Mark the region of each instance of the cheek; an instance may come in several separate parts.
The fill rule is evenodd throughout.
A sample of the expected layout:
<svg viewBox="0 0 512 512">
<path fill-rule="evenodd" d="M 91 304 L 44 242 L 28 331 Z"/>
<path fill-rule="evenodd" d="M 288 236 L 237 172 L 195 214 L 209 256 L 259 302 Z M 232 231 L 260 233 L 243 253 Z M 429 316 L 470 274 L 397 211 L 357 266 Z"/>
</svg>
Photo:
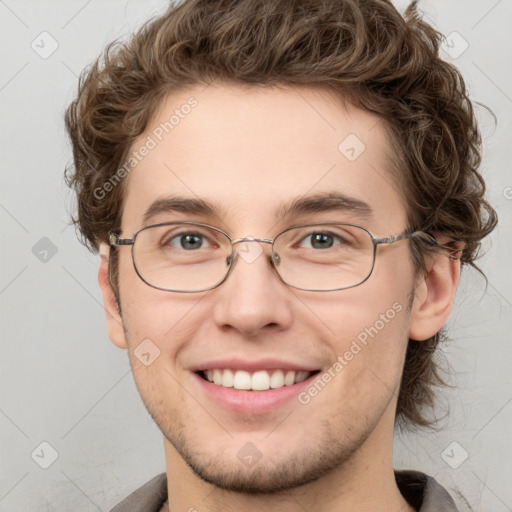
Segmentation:
<svg viewBox="0 0 512 512">
<path fill-rule="evenodd" d="M 408 317 L 407 313 L 410 299 L 410 292 L 412 288 L 412 274 L 405 264 L 403 269 L 397 264 L 386 267 L 376 264 L 374 271 L 366 282 L 354 288 L 333 292 L 328 296 L 312 297 L 310 304 L 312 310 L 318 311 L 318 315 L 322 320 L 335 339 L 345 340 L 358 339 L 363 343 L 367 340 L 379 336 L 385 339 L 401 339 L 404 332 Z"/>
<path fill-rule="evenodd" d="M 134 282 L 131 291 L 127 286 L 122 294 L 123 318 L 131 366 L 135 383 L 140 394 L 149 411 L 155 413 L 162 405 L 166 396 L 173 396 L 172 406 L 179 409 L 183 396 L 176 392 L 177 383 L 183 378 L 180 360 L 183 350 L 194 336 L 194 330 L 198 323 L 191 321 L 198 298 L 184 297 L 174 298 L 171 293 L 157 290 L 146 285 L 141 281 L 140 285 Z"/>
<path fill-rule="evenodd" d="M 410 294 L 413 284 L 412 264 L 407 258 L 407 252 L 403 251 L 398 259 L 395 254 L 382 258 L 367 281 L 358 287 L 333 293 L 331 297 L 322 297 L 322 304 L 311 305 L 311 309 L 318 311 L 318 316 L 328 328 L 328 336 L 331 350 L 343 367 L 344 378 L 355 384 L 358 390 L 381 383 L 391 388 L 395 387 L 401 376 L 408 338 L 409 308 Z"/>
<path fill-rule="evenodd" d="M 349 426 L 356 432 L 363 424 L 369 429 L 373 428 L 398 394 L 403 368 L 407 338 L 408 312 L 399 301 L 379 301 L 372 299 L 365 302 L 355 301 L 346 308 L 342 322 L 338 321 L 338 335 L 331 338 L 331 348 L 335 353 L 332 358 L 334 362 L 326 372 L 332 376 L 332 389 L 320 398 L 317 405 L 319 410 L 324 406 L 335 419 L 334 424 Z"/>
<path fill-rule="evenodd" d="M 119 269 L 120 297 L 123 325 L 125 330 L 129 353 L 135 377 L 140 374 L 139 365 L 145 378 L 164 365 L 164 361 L 168 361 L 190 337 L 190 318 L 193 314 L 194 308 L 201 299 L 201 294 L 180 294 L 158 290 L 148 285 L 139 278 L 133 266 L 129 252 L 125 258 L 121 259 Z M 145 363 L 149 357 L 140 355 L 150 353 L 149 359 L 154 360 L 151 364 L 151 371 L 144 371 L 145 367 L 137 358 L 143 358 Z"/>
<path fill-rule="evenodd" d="M 334 358 L 341 362 L 351 375 L 358 375 L 369 370 L 379 375 L 386 381 L 394 380 L 397 373 L 401 372 L 407 341 L 407 329 L 409 314 L 403 297 L 396 293 L 395 298 L 388 296 L 383 300 L 379 300 L 374 297 L 361 300 L 355 298 L 339 308 L 337 314 L 330 308 L 331 312 L 325 323 L 331 326 L 329 338 L 331 351 L 335 352 Z"/>
<path fill-rule="evenodd" d="M 149 339 L 158 346 L 159 350 L 168 354 L 178 352 L 182 345 L 186 344 L 192 337 L 198 324 L 194 319 L 197 315 L 196 308 L 201 299 L 197 294 L 189 295 L 181 294 L 177 297 L 171 292 L 158 291 L 143 284 L 133 288 L 130 294 L 126 289 L 121 295 L 124 325 L 129 334 L 128 346 L 133 350 L 138 343 L 145 339 Z"/>
</svg>

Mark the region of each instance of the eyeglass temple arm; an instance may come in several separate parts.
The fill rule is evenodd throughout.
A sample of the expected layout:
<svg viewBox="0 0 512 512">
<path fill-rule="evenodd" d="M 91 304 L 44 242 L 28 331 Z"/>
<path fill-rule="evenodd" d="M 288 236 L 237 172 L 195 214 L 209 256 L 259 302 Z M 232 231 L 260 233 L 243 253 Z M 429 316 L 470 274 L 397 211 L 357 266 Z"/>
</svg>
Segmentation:
<svg viewBox="0 0 512 512">
<path fill-rule="evenodd" d="M 376 244 L 383 244 L 392 245 L 397 242 L 402 240 L 415 238 L 419 238 L 426 242 L 434 245 L 438 245 L 437 239 L 432 235 L 423 231 L 416 231 L 411 233 L 394 235 L 389 237 L 375 237 L 374 239 Z"/>
<path fill-rule="evenodd" d="M 453 247 L 452 244 L 457 243 L 457 240 L 453 240 L 444 244 L 440 244 L 434 235 L 421 231 L 417 231 L 407 234 L 395 235 L 385 238 L 373 238 L 377 244 L 384 243 L 388 245 L 392 245 L 400 240 L 418 238 L 429 244 L 448 251 L 449 258 L 454 259 L 460 259 L 460 256 L 456 256 L 456 254 L 461 252 L 460 248 Z"/>
<path fill-rule="evenodd" d="M 110 246 L 118 246 L 133 245 L 134 241 L 134 239 L 124 239 L 119 237 L 119 235 L 115 234 L 110 234 L 109 236 L 109 240 Z"/>
</svg>

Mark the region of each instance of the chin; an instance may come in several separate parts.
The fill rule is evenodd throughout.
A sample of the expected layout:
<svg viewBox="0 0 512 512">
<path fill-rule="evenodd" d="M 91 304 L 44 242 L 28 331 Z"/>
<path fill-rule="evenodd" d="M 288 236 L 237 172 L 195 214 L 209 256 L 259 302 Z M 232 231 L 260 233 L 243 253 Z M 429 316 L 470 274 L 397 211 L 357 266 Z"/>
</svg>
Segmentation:
<svg viewBox="0 0 512 512">
<path fill-rule="evenodd" d="M 203 451 L 196 445 L 193 450 L 189 448 L 194 443 L 186 442 L 182 436 L 171 439 L 167 438 L 185 462 L 200 479 L 224 490 L 244 494 L 269 494 L 278 493 L 314 482 L 337 468 L 349 462 L 363 440 L 348 447 L 341 446 L 339 441 L 326 436 L 322 439 L 316 438 L 315 443 L 307 446 L 283 448 L 282 450 L 269 449 L 267 453 L 261 452 L 250 441 L 242 444 L 242 448 L 238 450 L 221 449 L 217 446 L 206 446 Z M 211 452 L 218 449 L 218 453 Z"/>
</svg>

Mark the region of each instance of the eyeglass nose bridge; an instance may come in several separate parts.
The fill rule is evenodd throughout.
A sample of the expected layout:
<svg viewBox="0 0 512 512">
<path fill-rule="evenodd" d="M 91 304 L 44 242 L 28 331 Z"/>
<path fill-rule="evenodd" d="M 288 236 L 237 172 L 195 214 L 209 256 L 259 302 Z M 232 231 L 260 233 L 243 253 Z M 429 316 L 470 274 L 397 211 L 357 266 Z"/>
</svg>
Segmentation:
<svg viewBox="0 0 512 512">
<path fill-rule="evenodd" d="M 243 237 L 245 238 L 240 238 L 233 240 L 231 240 L 231 244 L 233 249 L 232 253 L 228 259 L 228 263 L 231 265 L 234 259 L 234 255 L 235 255 L 240 244 L 246 242 L 256 242 L 270 244 L 272 248 L 271 259 L 271 263 L 279 263 L 280 259 L 279 255 L 273 252 L 273 246 L 274 240 L 261 238 L 249 237 Z"/>
<path fill-rule="evenodd" d="M 231 241 L 232 246 L 234 246 L 247 241 L 253 241 L 265 243 L 273 244 L 273 240 L 269 239 L 265 239 L 252 237 L 244 237 L 246 238 L 242 238 L 236 239 Z"/>
</svg>

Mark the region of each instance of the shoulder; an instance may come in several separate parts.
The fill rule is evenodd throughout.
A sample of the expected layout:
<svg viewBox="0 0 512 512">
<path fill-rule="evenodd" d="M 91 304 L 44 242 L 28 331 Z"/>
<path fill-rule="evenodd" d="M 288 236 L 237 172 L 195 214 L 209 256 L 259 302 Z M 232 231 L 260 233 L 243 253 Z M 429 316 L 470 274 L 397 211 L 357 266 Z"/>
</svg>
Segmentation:
<svg viewBox="0 0 512 512">
<path fill-rule="evenodd" d="M 161 473 L 130 494 L 128 497 L 111 509 L 111 512 L 159 512 L 167 497 L 167 482 L 166 473 Z"/>
<path fill-rule="evenodd" d="M 421 472 L 406 470 L 395 470 L 395 477 L 399 490 L 407 501 L 419 512 L 457 512 L 457 508 L 455 502 L 446 489 L 439 484 L 435 479 Z"/>
</svg>

